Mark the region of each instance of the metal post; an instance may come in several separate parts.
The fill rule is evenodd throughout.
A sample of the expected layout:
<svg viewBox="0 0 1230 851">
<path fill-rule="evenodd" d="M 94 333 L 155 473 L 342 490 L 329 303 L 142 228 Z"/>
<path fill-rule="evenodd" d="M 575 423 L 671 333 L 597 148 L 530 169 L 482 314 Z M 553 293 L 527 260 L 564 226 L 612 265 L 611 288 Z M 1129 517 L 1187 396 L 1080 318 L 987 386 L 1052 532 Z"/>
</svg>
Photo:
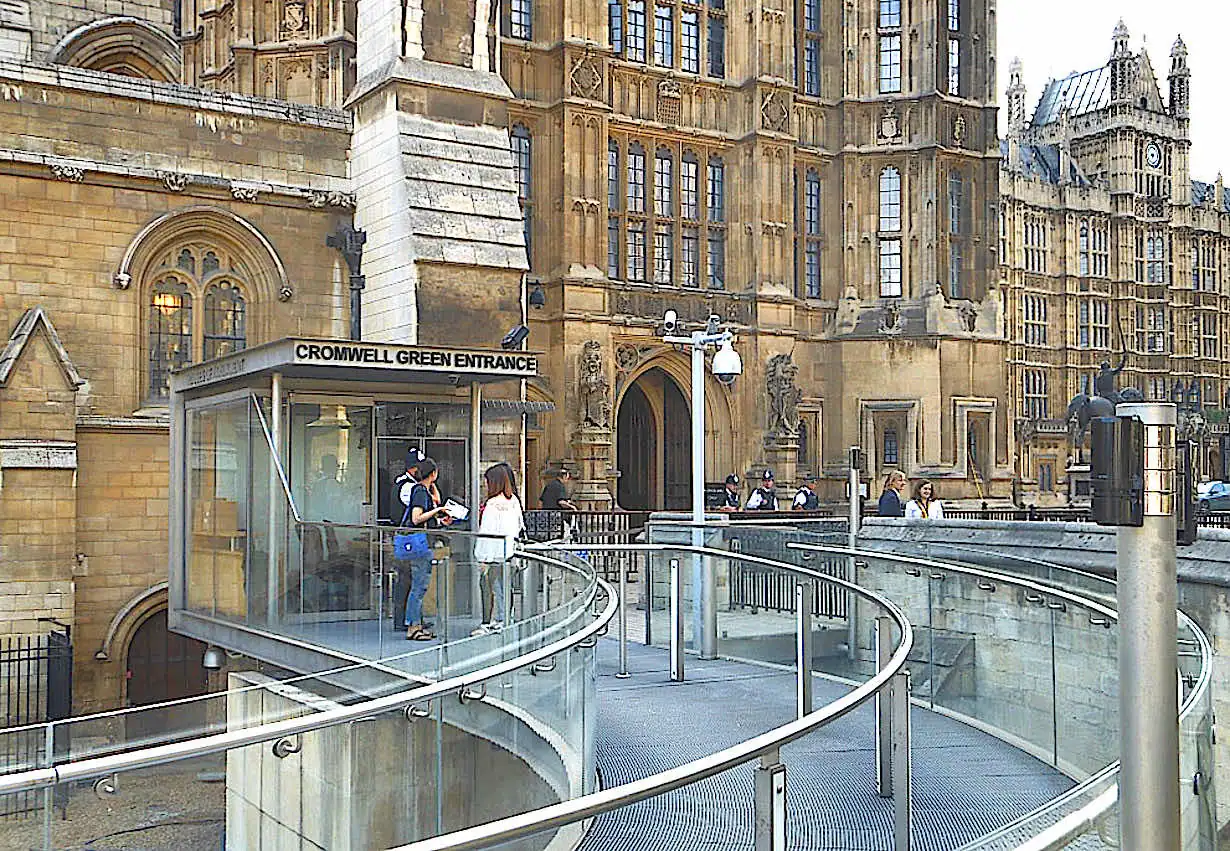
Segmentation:
<svg viewBox="0 0 1230 851">
<path fill-rule="evenodd" d="M 786 768 L 780 761 L 779 751 L 773 750 L 761 756 L 760 764 L 755 772 L 755 851 L 786 851 L 786 822 L 787 818 L 786 795 Z"/>
<path fill-rule="evenodd" d="M 272 444 L 269 477 L 268 555 L 266 588 L 268 597 L 266 608 L 268 623 L 278 623 L 280 606 L 279 545 L 279 525 L 277 520 L 283 496 L 276 466 L 280 463 L 282 450 L 282 408 L 283 394 L 282 373 L 274 372 L 271 378 L 271 402 L 270 435 Z"/>
<path fill-rule="evenodd" d="M 704 544 L 703 525 L 705 521 L 704 498 L 705 468 L 705 435 L 704 332 L 693 332 L 691 367 L 692 402 L 692 485 L 691 489 L 692 515 L 692 545 L 699 548 Z M 716 659 L 717 634 L 716 595 L 714 569 L 711 561 L 698 554 L 694 556 L 694 596 L 700 612 L 698 623 L 700 634 L 695 637 L 696 645 L 702 659 Z"/>
<path fill-rule="evenodd" d="M 861 523 L 860 460 L 861 448 L 854 446 L 849 449 L 849 485 L 850 489 L 847 544 L 849 549 L 856 549 L 858 544 L 858 534 Z M 856 658 L 858 633 L 858 598 L 852 591 L 846 591 L 847 630 L 847 648 L 848 658 L 852 661 Z M 846 580 L 857 584 L 856 565 L 855 558 L 851 556 L 847 560 Z"/>
<path fill-rule="evenodd" d="M 912 804 L 911 796 L 910 713 L 910 687 L 908 670 L 904 670 L 894 676 L 890 688 L 892 740 L 891 747 L 891 787 L 894 804 L 893 851 L 909 851 L 911 846 Z"/>
<path fill-rule="evenodd" d="M 523 618 L 527 620 L 532 618 L 538 614 L 538 591 L 541 583 L 539 578 L 541 569 L 538 563 L 531 559 L 525 568 L 522 581 L 522 606 Z M 532 632 L 533 628 L 527 631 Z"/>
<path fill-rule="evenodd" d="M 892 786 L 891 734 L 892 714 L 892 706 L 889 694 L 885 688 L 876 694 L 875 703 L 877 721 L 875 735 L 877 790 L 880 797 L 891 798 L 893 793 Z M 884 671 L 892 655 L 892 619 L 886 616 L 876 618 L 875 627 L 875 638 L 877 671 Z"/>
<path fill-rule="evenodd" d="M 670 595 L 671 628 L 670 645 L 671 681 L 682 682 L 684 678 L 684 626 L 682 588 L 682 576 L 678 559 L 671 559 L 669 563 L 670 567 Z"/>
<path fill-rule="evenodd" d="M 1176 535 L 1174 504 L 1176 406 L 1172 404 L 1119 404 L 1116 415 L 1140 418 L 1144 425 L 1144 514 L 1142 527 L 1119 527 L 1117 532 L 1119 633 L 1120 733 L 1122 769 L 1120 784 L 1120 847 L 1135 851 L 1168 850 L 1180 847 L 1179 759 L 1178 700 L 1171 683 L 1177 666 L 1177 614 Z"/>
<path fill-rule="evenodd" d="M 796 659 L 797 663 L 796 686 L 796 710 L 799 718 L 811 713 L 813 705 L 813 684 L 812 669 L 813 649 L 812 610 L 814 605 L 815 589 L 813 580 L 797 581 L 795 587 L 796 626 Z"/>
<path fill-rule="evenodd" d="M 619 557 L 619 672 L 614 676 L 618 680 L 625 680 L 632 675 L 628 673 L 628 553 L 621 553 Z"/>
</svg>

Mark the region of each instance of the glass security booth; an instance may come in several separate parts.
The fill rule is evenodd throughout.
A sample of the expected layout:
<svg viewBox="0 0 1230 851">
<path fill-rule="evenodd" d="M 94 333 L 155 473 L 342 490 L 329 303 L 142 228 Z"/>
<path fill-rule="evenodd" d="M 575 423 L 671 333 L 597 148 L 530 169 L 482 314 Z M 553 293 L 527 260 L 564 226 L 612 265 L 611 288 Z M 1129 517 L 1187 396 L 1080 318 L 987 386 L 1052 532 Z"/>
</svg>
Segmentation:
<svg viewBox="0 0 1230 851">
<path fill-rule="evenodd" d="M 537 375 L 537 357 L 532 353 L 295 338 L 284 339 L 180 370 L 171 378 L 170 613 L 172 629 L 201 640 L 302 671 L 337 662 L 338 657 L 377 658 L 397 639 L 388 604 L 394 573 L 391 530 L 402 523 L 404 509 L 394 493 L 394 480 L 404 472 L 408 450 L 416 447 L 438 463 L 440 496 L 474 508 L 484 492 L 480 488 L 484 409 L 517 430 L 525 404 L 506 399 L 484 401 L 484 385 L 513 382 L 501 395 L 517 397 L 516 384 Z M 444 609 L 449 594 L 469 600 L 465 582 L 449 571 L 452 535 L 434 540 L 437 568 L 428 597 L 428 611 Z M 336 651 L 329 661 L 318 657 L 321 646 Z M 453 528 L 466 529 L 476 513 Z"/>
</svg>

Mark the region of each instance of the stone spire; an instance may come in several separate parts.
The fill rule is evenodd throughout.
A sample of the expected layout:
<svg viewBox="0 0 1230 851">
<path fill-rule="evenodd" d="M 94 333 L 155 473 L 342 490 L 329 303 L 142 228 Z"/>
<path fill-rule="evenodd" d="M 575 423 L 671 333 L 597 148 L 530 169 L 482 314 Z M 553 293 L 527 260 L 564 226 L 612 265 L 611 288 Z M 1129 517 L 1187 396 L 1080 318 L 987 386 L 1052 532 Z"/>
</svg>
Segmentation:
<svg viewBox="0 0 1230 851">
<path fill-rule="evenodd" d="M 1111 86 L 1110 99 L 1112 103 L 1132 102 L 1135 97 L 1137 60 L 1130 52 L 1130 33 L 1121 19 L 1113 32 L 1113 51 L 1109 64 L 1111 75 Z"/>
<path fill-rule="evenodd" d="M 1023 64 L 1020 58 L 1016 57 L 1012 61 L 1009 68 L 1009 84 L 1006 92 L 1008 100 L 1008 129 L 1010 133 L 1019 133 L 1024 130 L 1026 122 L 1025 108 L 1026 90 L 1023 80 Z"/>
<path fill-rule="evenodd" d="M 1190 71 L 1187 59 L 1189 53 L 1180 35 L 1176 40 L 1171 52 L 1171 67 L 1169 77 L 1169 87 L 1170 93 L 1169 104 L 1170 110 L 1173 116 L 1180 119 L 1188 119 L 1190 112 Z"/>
</svg>

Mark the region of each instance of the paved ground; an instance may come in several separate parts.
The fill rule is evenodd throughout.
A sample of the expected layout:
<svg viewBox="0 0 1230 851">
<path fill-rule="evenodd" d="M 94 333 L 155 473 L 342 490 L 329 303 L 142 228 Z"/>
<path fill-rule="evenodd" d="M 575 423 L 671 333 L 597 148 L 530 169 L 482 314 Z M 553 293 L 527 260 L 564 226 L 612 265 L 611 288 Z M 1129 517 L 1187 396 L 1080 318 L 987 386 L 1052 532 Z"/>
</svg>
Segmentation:
<svg viewBox="0 0 1230 851">
<path fill-rule="evenodd" d="M 600 643 L 598 676 L 599 704 L 598 761 L 604 787 L 627 782 L 713 752 L 788 721 L 794 713 L 793 675 L 738 663 L 702 662 L 689 656 L 686 683 L 670 683 L 666 652 L 629 644 L 631 680 L 616 680 L 617 644 L 608 639 Z M 1012 820 L 1071 787 L 1071 780 L 1001 741 L 948 718 L 915 707 L 912 716 L 914 771 L 915 849 L 947 851 Z M 867 706 L 782 751 L 788 773 L 789 844 L 792 849 L 890 849 L 892 802 L 878 797 L 874 789 L 873 711 Z M 681 851 L 685 849 L 753 849 L 753 770 L 745 767 L 595 820 L 584 851 Z M 838 697 L 846 688 L 818 679 L 815 690 L 816 706 Z"/>
</svg>

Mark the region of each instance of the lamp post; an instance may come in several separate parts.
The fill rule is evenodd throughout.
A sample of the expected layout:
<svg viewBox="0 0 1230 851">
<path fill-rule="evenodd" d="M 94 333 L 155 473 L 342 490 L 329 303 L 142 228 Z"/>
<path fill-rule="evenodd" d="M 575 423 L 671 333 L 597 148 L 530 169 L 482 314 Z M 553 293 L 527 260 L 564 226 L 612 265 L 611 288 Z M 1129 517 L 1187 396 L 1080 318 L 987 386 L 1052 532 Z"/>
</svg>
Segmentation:
<svg viewBox="0 0 1230 851">
<path fill-rule="evenodd" d="M 716 379 L 725 384 L 731 384 L 742 371 L 741 357 L 733 349 L 734 334 L 721 328 L 720 317 L 711 314 L 704 330 L 695 330 L 688 336 L 677 334 L 678 319 L 675 311 L 668 310 L 664 318 L 664 342 L 674 345 L 687 346 L 691 348 L 691 419 L 692 485 L 691 489 L 692 525 L 691 542 L 696 548 L 703 545 L 705 463 L 705 409 L 704 356 L 708 347 L 719 347 L 715 354 L 712 369 Z M 696 638 L 702 660 L 716 658 L 717 625 L 716 620 L 716 590 L 711 561 L 695 556 L 693 575 L 699 580 L 699 586 L 693 592 L 699 594 L 701 615 L 700 633 Z"/>
</svg>

